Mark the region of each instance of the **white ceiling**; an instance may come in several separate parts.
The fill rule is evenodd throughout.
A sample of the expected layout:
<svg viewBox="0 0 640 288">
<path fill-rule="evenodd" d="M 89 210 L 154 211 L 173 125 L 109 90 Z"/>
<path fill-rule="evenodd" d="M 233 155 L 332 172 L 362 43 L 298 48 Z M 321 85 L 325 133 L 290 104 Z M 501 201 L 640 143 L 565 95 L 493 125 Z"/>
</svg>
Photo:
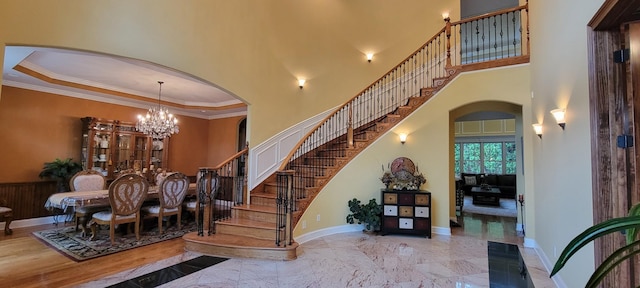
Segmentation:
<svg viewBox="0 0 640 288">
<path fill-rule="evenodd" d="M 3 70 L 3 85 L 122 105 L 146 109 L 158 102 L 159 86 L 158 81 L 163 81 L 161 96 L 162 102 L 174 114 L 210 119 L 246 115 L 246 105 L 231 94 L 213 85 L 180 72 L 151 63 L 133 59 L 79 51 L 39 47 L 13 46 L 6 46 Z"/>
</svg>

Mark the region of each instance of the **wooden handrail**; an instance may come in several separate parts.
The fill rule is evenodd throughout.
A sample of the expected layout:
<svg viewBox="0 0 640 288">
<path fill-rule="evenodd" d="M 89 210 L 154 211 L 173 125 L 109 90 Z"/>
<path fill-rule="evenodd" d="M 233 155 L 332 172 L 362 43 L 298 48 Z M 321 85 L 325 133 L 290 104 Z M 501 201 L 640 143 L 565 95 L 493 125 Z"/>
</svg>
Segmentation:
<svg viewBox="0 0 640 288">
<path fill-rule="evenodd" d="M 319 130 L 330 121 L 337 123 L 331 127 L 337 131 L 345 131 L 349 145 L 353 143 L 353 128 L 352 123 L 357 122 L 361 125 L 364 119 L 352 119 L 354 106 L 370 105 L 373 100 L 367 93 L 379 96 L 390 90 L 394 90 L 404 84 L 408 77 L 418 77 L 413 74 L 422 73 L 419 80 L 431 81 L 437 78 L 447 76 L 453 64 L 461 67 L 474 61 L 488 61 L 483 59 L 478 60 L 478 55 L 472 55 L 472 60 L 464 59 L 460 47 L 454 48 L 460 58 L 456 58 L 456 63 L 452 64 L 451 41 L 451 28 L 466 23 L 519 11 L 528 11 L 528 3 L 524 5 L 474 17 L 455 22 L 445 19 L 445 26 L 421 46 L 382 76 L 369 85 L 336 109 L 334 113 L 327 116 L 315 127 L 305 134 L 284 159 L 278 170 L 285 170 L 294 157 L 301 157 L 296 153 L 304 153 L 301 147 L 318 147 L 323 144 L 316 139 L 311 142 L 306 142 L 316 133 L 327 133 Z M 522 30 L 526 29 L 527 47 L 520 46 L 520 50 L 513 55 L 509 54 L 506 56 L 502 55 L 499 57 L 519 57 L 518 53 L 528 53 L 528 23 L 526 27 L 520 27 L 518 36 L 524 37 Z M 402 95 L 392 95 L 391 105 L 405 105 L 397 103 L 400 96 L 407 97 L 403 90 Z M 336 134 L 322 134 L 326 142 L 337 138 Z M 342 123 L 338 123 L 343 118 L 349 118 L 345 128 Z M 427 89 L 433 83 L 419 83 Z M 393 108 L 384 107 L 385 111 Z M 461 41 L 454 44 L 460 46 Z M 481 53 L 479 57 L 486 57 Z M 470 51 L 466 47 L 464 51 Z M 407 68 L 411 71 L 406 72 Z"/>
<path fill-rule="evenodd" d="M 521 10 L 527 10 L 528 8 L 528 3 L 521 6 L 519 6 L 494 12 L 484 14 L 468 18 L 463 19 L 456 22 L 452 22 L 451 25 L 458 25 L 463 24 L 469 22 L 471 22 L 485 18 L 488 18 L 496 16 L 503 14 L 507 14 L 513 12 Z"/>
<path fill-rule="evenodd" d="M 247 147 L 231 156 L 216 166 L 212 167 L 199 167 L 199 169 L 204 169 L 215 170 L 219 169 L 228 164 L 237 158 L 244 154 L 247 154 L 249 148 Z"/>
</svg>

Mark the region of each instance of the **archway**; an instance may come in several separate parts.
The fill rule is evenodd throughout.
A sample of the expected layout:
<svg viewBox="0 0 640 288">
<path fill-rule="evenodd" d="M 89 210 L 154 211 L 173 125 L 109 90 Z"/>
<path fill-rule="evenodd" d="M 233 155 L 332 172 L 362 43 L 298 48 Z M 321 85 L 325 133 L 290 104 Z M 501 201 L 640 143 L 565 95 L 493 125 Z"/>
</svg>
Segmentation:
<svg viewBox="0 0 640 288">
<path fill-rule="evenodd" d="M 450 193 L 450 215 L 453 222 L 462 212 L 462 206 L 456 192 L 459 186 L 465 182 L 460 176 L 465 172 L 476 172 L 478 176 L 483 175 L 487 172 L 494 174 L 513 174 L 514 182 L 513 191 L 508 186 L 505 191 L 501 191 L 501 196 L 514 201 L 509 204 L 518 206 L 516 200 L 519 194 L 524 194 L 523 151 L 522 134 L 523 136 L 522 105 L 499 101 L 478 101 L 480 102 L 467 103 L 450 111 L 449 115 L 450 133 L 450 174 L 452 186 Z M 472 170 L 476 167 L 478 171 L 465 171 L 464 160 L 459 158 L 461 154 L 456 154 L 456 148 L 460 149 L 465 133 L 462 121 L 474 124 L 471 131 L 466 131 L 467 136 L 472 136 L 467 139 L 466 143 L 482 143 L 486 142 L 491 145 L 502 143 L 498 151 L 515 159 L 515 164 L 505 158 L 500 159 L 501 163 L 494 163 L 495 158 L 490 161 L 482 161 L 482 156 L 465 168 Z M 516 209 L 515 213 L 517 218 L 516 230 L 524 231 L 522 212 Z M 486 144 L 477 144 L 479 149 Z"/>
</svg>

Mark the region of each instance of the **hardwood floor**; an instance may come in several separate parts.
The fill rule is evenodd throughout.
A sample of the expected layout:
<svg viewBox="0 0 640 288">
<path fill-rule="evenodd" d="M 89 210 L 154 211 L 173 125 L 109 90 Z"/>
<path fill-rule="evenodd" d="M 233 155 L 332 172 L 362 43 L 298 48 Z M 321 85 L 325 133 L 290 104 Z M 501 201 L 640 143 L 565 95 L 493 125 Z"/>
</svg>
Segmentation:
<svg viewBox="0 0 640 288">
<path fill-rule="evenodd" d="M 53 224 L 23 228 L 15 228 L 12 236 L 0 235 L 0 281 L 3 287 L 68 287 L 103 278 L 109 275 L 141 266 L 184 253 L 184 240 L 179 238 L 81 262 L 75 262 L 50 248 L 31 235 L 33 231 L 55 228 Z M 462 227 L 452 229 L 452 234 L 471 236 L 475 238 L 498 241 L 515 244 L 522 244 L 522 237 L 518 237 L 515 228 L 515 219 L 484 215 L 465 214 L 461 219 Z"/>
<path fill-rule="evenodd" d="M 31 233 L 35 231 L 54 228 L 53 224 L 13 229 L 13 235 L 8 236 L 0 235 L 0 281 L 3 287 L 67 287 L 102 278 L 109 275 L 184 253 L 184 241 L 180 238 L 167 241 L 81 262 L 76 262 L 64 256 L 33 237 Z M 66 225 L 73 225 L 71 222 Z"/>
</svg>

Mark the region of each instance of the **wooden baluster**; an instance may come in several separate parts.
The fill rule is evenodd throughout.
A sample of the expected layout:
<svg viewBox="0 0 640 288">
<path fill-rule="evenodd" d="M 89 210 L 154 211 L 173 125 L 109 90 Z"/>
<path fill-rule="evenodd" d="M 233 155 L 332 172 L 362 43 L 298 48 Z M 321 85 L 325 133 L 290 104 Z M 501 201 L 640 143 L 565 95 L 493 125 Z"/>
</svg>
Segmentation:
<svg viewBox="0 0 640 288">
<path fill-rule="evenodd" d="M 353 131 L 353 122 L 352 124 L 353 118 L 352 120 L 353 114 L 353 110 L 352 105 L 349 105 L 348 112 L 348 122 L 347 133 L 348 147 L 353 149 L 354 141 L 353 136 L 354 138 Z"/>
</svg>

